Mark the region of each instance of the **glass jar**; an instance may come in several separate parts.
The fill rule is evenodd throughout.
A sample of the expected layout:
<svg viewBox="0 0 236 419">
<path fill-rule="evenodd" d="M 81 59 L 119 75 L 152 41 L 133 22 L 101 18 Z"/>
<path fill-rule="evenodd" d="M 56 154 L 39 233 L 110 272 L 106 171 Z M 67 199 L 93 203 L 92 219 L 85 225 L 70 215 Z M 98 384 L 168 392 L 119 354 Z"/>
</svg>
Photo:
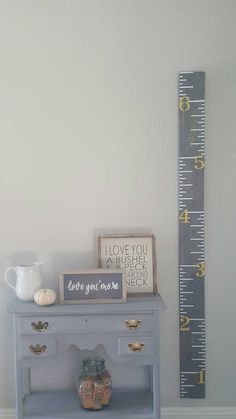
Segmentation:
<svg viewBox="0 0 236 419">
<path fill-rule="evenodd" d="M 105 406 L 109 405 L 111 399 L 112 387 L 112 382 L 110 373 L 106 370 L 105 365 L 105 360 L 97 355 L 93 357 L 89 357 L 84 359 L 82 365 L 82 372 L 76 376 L 76 385 L 78 394 L 81 402 L 81 406 L 85 409 L 96 410 L 100 410 Z"/>
</svg>

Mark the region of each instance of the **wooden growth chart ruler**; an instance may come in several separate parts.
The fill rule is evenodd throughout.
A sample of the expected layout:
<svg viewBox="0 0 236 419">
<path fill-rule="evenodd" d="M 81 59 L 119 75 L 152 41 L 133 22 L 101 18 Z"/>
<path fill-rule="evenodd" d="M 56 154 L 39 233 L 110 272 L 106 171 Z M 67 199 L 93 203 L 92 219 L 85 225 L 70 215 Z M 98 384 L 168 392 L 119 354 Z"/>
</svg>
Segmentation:
<svg viewBox="0 0 236 419">
<path fill-rule="evenodd" d="M 180 337 L 180 398 L 205 398 L 205 324 L 204 291 L 205 266 L 204 249 L 204 170 L 205 162 L 204 158 L 205 138 L 205 72 L 179 72 L 179 79 L 178 101 L 179 123 L 179 192 L 178 196 L 179 208 L 179 311 Z"/>
</svg>

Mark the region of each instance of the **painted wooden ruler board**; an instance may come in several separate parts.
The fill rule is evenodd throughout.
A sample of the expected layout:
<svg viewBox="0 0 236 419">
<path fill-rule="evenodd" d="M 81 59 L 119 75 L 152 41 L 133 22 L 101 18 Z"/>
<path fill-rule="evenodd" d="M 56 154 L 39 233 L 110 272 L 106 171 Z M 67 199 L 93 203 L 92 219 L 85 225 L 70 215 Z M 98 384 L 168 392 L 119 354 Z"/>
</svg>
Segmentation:
<svg viewBox="0 0 236 419">
<path fill-rule="evenodd" d="M 204 172 L 205 160 L 204 156 L 205 140 L 205 72 L 179 72 L 178 102 L 179 122 L 179 201 L 179 313 L 180 335 L 180 398 L 205 398 L 205 320 L 204 297 L 205 264 L 204 251 Z"/>
</svg>

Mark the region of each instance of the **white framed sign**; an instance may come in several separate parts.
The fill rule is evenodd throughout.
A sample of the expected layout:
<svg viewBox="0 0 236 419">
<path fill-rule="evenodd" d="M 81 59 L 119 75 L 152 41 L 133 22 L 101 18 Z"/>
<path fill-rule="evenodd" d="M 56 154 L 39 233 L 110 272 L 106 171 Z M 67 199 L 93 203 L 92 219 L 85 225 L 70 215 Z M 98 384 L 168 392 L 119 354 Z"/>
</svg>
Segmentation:
<svg viewBox="0 0 236 419">
<path fill-rule="evenodd" d="M 155 236 L 152 234 L 141 234 L 106 234 L 98 236 L 98 265 L 100 268 L 115 269 L 124 269 L 126 282 L 127 295 L 154 295 L 157 293 L 156 272 Z"/>
</svg>

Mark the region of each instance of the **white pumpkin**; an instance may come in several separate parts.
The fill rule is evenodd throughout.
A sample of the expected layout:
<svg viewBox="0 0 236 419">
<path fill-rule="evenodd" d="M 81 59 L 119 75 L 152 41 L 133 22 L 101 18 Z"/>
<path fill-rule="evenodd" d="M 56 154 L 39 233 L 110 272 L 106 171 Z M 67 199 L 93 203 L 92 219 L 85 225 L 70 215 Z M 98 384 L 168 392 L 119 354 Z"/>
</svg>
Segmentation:
<svg viewBox="0 0 236 419">
<path fill-rule="evenodd" d="M 39 289 L 34 295 L 34 299 L 35 303 L 41 306 L 45 306 L 54 304 L 56 300 L 56 294 L 54 290 L 53 289 L 43 288 L 41 289 Z"/>
</svg>

